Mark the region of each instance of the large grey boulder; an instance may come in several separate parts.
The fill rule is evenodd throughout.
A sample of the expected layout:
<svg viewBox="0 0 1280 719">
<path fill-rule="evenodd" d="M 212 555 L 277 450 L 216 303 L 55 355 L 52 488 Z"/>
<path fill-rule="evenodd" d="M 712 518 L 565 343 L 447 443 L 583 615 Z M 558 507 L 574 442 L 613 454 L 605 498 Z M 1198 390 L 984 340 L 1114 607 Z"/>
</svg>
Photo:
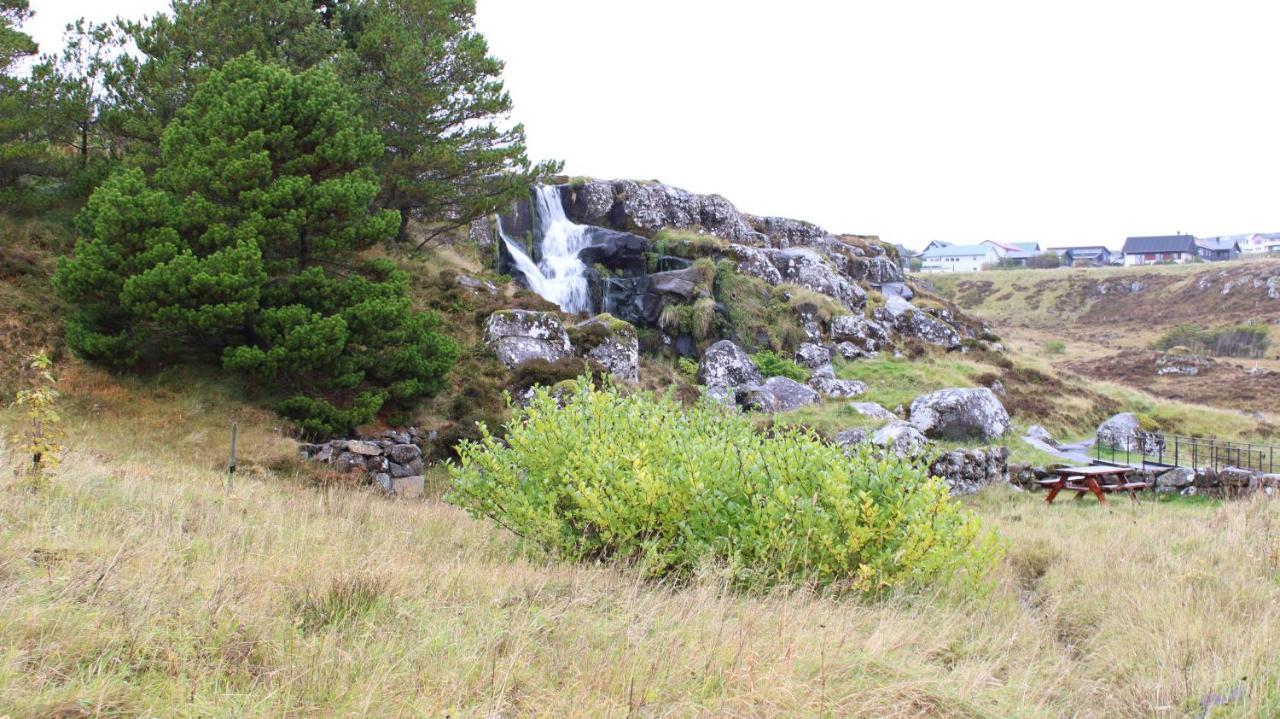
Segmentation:
<svg viewBox="0 0 1280 719">
<path fill-rule="evenodd" d="M 930 442 L 914 425 L 901 421 L 893 421 L 881 427 L 871 434 L 869 441 L 901 458 L 918 456 L 928 448 Z"/>
<path fill-rule="evenodd" d="M 617 379 L 633 382 L 638 380 L 639 345 L 637 332 L 631 324 L 606 314 L 602 314 L 575 325 L 574 334 L 580 338 L 579 349 L 585 358 L 596 362 Z"/>
<path fill-rule="evenodd" d="M 832 376 L 822 375 L 815 375 L 808 380 L 808 386 L 821 395 L 830 398 L 849 398 L 858 396 L 866 392 L 867 386 L 862 381 L 838 379 Z"/>
<path fill-rule="evenodd" d="M 879 420 L 895 421 L 899 418 L 877 403 L 869 402 L 852 402 L 847 406 L 858 414 L 874 419 Z"/>
<path fill-rule="evenodd" d="M 1056 446 L 1057 443 L 1052 435 L 1042 426 L 1037 424 L 1029 425 L 1025 437 L 1036 440 L 1050 446 Z"/>
<path fill-rule="evenodd" d="M 839 432 L 835 437 L 834 443 L 840 446 L 849 447 L 863 443 L 868 440 L 869 433 L 867 429 L 863 428 L 850 428 Z"/>
<path fill-rule="evenodd" d="M 955 440 L 977 439 L 990 440 L 1003 436 L 1011 427 L 1010 417 L 1000 401 L 989 388 L 948 388 L 917 397 L 912 403 L 909 412 L 910 421 L 928 437 Z"/>
<path fill-rule="evenodd" d="M 810 370 L 814 376 L 821 376 L 830 377 L 835 375 L 831 362 L 831 353 L 829 349 L 815 343 L 809 342 L 798 345 L 794 355 L 795 362 L 801 366 Z"/>
<path fill-rule="evenodd" d="M 1135 451 L 1140 448 L 1143 432 L 1139 418 L 1134 413 L 1120 413 L 1109 418 L 1099 425 L 1096 432 L 1096 441 L 1100 447 L 1120 451 L 1128 450 Z"/>
<path fill-rule="evenodd" d="M 1193 469 L 1177 467 L 1156 475 L 1155 480 L 1155 490 L 1160 493 L 1175 493 L 1193 485 L 1197 474 Z"/>
<path fill-rule="evenodd" d="M 769 378 L 758 384 L 739 388 L 736 393 L 736 403 L 745 409 L 771 413 L 789 411 L 818 402 L 818 395 L 814 390 L 790 378 L 777 376 Z"/>
<path fill-rule="evenodd" d="M 750 358 L 742 349 L 729 340 L 721 340 L 710 346 L 705 352 L 699 363 L 696 379 L 701 384 L 705 385 L 712 396 L 723 397 L 731 396 L 733 390 L 739 387 L 759 384 L 763 381 L 763 377 Z"/>
<path fill-rule="evenodd" d="M 903 283 L 905 279 L 899 262 L 887 256 L 879 256 L 866 259 L 867 266 L 866 275 L 867 281 L 876 286 L 881 286 L 883 292 L 883 285 L 894 283 Z"/>
<path fill-rule="evenodd" d="M 1008 449 L 1003 447 L 992 447 L 985 449 L 972 449 L 956 450 L 944 453 L 931 463 L 930 473 L 943 479 L 953 495 L 971 494 L 991 484 L 1008 482 Z"/>
<path fill-rule="evenodd" d="M 572 349 L 568 335 L 559 319 L 551 313 L 527 310 L 508 309 L 495 312 L 485 321 L 484 340 L 488 346 L 494 350 L 499 360 L 510 369 L 532 360 L 539 359 L 554 362 L 572 354 Z"/>
</svg>

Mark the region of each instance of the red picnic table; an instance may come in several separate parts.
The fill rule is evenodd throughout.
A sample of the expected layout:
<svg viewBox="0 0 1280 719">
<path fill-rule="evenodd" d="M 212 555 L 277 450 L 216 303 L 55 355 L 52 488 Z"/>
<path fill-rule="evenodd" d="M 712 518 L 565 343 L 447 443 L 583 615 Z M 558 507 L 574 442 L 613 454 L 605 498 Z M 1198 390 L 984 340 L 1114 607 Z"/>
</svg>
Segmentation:
<svg viewBox="0 0 1280 719">
<path fill-rule="evenodd" d="M 1135 490 L 1148 488 L 1149 484 L 1141 481 L 1131 481 L 1129 475 L 1136 470 L 1128 467 L 1094 466 L 1085 467 L 1068 467 L 1055 470 L 1057 477 L 1042 480 L 1038 483 L 1050 490 L 1046 498 L 1046 503 L 1052 503 L 1060 491 L 1064 489 L 1077 492 L 1076 499 L 1080 499 L 1087 493 L 1093 493 L 1101 504 L 1106 504 L 1105 493 L 1125 490 L 1134 501 L 1139 501 Z"/>
</svg>

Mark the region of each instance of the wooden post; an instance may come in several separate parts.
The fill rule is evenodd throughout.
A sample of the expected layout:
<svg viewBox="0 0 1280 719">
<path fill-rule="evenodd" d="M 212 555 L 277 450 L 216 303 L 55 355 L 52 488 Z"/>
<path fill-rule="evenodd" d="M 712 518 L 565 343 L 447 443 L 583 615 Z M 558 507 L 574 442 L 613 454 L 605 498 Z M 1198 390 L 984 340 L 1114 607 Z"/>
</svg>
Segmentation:
<svg viewBox="0 0 1280 719">
<path fill-rule="evenodd" d="M 233 475 L 236 470 L 237 465 L 236 454 L 237 442 L 238 424 L 233 422 L 231 429 L 231 438 L 229 456 L 227 469 L 226 492 L 231 493 Z"/>
</svg>

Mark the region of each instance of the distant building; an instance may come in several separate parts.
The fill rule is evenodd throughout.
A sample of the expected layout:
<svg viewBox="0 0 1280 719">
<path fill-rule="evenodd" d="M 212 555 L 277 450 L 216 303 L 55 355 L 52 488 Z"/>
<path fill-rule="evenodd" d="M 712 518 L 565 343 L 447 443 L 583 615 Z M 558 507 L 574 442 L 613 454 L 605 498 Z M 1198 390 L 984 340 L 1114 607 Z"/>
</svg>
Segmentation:
<svg viewBox="0 0 1280 719">
<path fill-rule="evenodd" d="M 954 243 L 938 240 L 931 241 L 923 250 L 921 254 L 935 248 L 941 248 L 952 247 Z"/>
<path fill-rule="evenodd" d="M 1213 238 L 1197 238 L 1196 242 L 1201 258 L 1207 261 L 1226 261 L 1239 259 L 1242 252 L 1239 241 L 1231 237 L 1217 237 Z"/>
<path fill-rule="evenodd" d="M 1249 234 L 1229 236 L 1239 241 L 1241 250 L 1245 254 L 1276 253 L 1280 253 L 1280 233 L 1253 233 Z"/>
<path fill-rule="evenodd" d="M 1163 263 L 1185 263 L 1194 261 L 1200 257 L 1200 250 L 1193 235 L 1180 235 L 1170 236 L 1127 237 L 1123 250 L 1125 266 L 1130 266 Z"/>
<path fill-rule="evenodd" d="M 989 244 L 969 245 L 954 245 L 936 246 L 932 245 L 919 255 L 922 262 L 921 272 L 962 272 L 983 270 L 998 263 L 1002 257 L 996 248 Z"/>
<path fill-rule="evenodd" d="M 1061 257 L 1062 265 L 1067 267 L 1078 266 L 1105 266 L 1113 264 L 1115 260 L 1114 254 L 1106 246 L 1075 246 L 1071 247 L 1064 247 L 1050 248 L 1050 251 L 1055 252 Z"/>
<path fill-rule="evenodd" d="M 1007 265 L 1027 266 L 1030 259 L 1044 253 L 1038 242 L 1002 243 L 996 243 L 988 241 L 999 249 L 1003 248 L 1002 257 L 1003 263 Z"/>
</svg>

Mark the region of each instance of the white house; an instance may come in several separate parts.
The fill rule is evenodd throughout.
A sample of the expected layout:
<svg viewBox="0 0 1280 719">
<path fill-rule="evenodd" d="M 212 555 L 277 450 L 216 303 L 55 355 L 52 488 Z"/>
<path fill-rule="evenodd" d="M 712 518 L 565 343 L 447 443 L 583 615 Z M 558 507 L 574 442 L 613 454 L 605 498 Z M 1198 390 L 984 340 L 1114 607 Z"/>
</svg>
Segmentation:
<svg viewBox="0 0 1280 719">
<path fill-rule="evenodd" d="M 988 244 L 962 245 L 932 246 L 920 255 L 922 272 L 963 272 L 978 271 L 997 264 L 1001 257 L 995 246 Z"/>
<path fill-rule="evenodd" d="M 1200 260 L 1200 250 L 1194 237 L 1190 235 L 1131 237 L 1127 238 L 1123 250 L 1125 266 L 1131 266 L 1162 263 L 1173 263 L 1180 264 Z"/>
</svg>

